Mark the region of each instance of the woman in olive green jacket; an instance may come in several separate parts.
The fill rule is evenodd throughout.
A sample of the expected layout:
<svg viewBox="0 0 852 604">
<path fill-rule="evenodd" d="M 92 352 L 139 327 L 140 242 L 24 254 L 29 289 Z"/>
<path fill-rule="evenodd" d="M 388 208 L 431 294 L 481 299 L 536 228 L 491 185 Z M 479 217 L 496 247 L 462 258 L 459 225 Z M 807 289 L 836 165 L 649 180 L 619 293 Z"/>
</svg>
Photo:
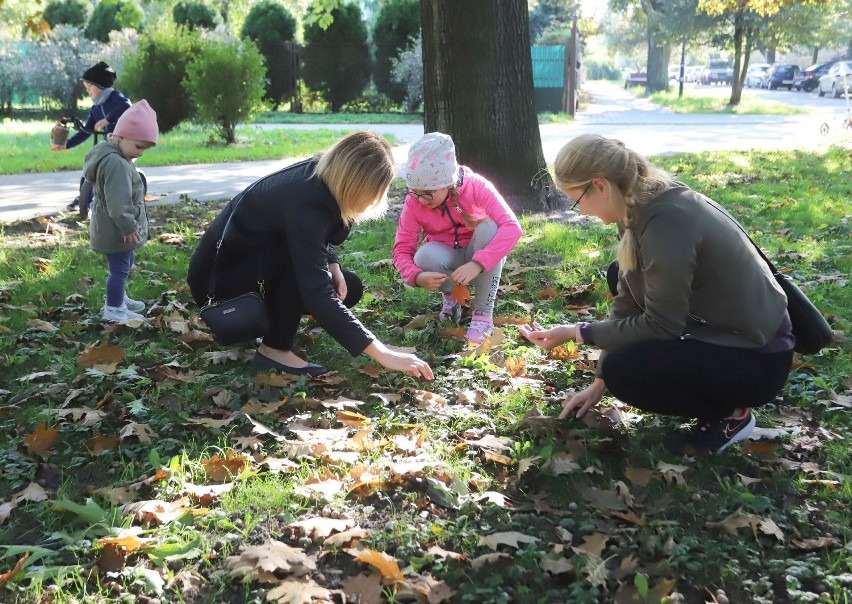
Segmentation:
<svg viewBox="0 0 852 604">
<path fill-rule="evenodd" d="M 650 164 L 645 158 L 616 141 L 588 133 L 570 141 L 560 151 L 555 162 L 556 184 L 583 212 L 619 226 L 618 271 L 609 319 L 601 322 L 562 325 L 546 329 L 537 324 L 521 327 L 522 335 L 547 350 L 569 340 L 599 346 L 603 351 L 594 383 L 567 401 L 560 418 L 574 412 L 578 417 L 599 403 L 605 391 L 633 406 L 654 412 L 699 419 L 698 424 L 683 442 L 695 449 L 719 451 L 748 436 L 756 422 L 749 408 L 767 404 L 780 392 L 790 371 L 795 340 L 786 306 L 786 297 L 745 232 L 722 207 Z"/>
</svg>

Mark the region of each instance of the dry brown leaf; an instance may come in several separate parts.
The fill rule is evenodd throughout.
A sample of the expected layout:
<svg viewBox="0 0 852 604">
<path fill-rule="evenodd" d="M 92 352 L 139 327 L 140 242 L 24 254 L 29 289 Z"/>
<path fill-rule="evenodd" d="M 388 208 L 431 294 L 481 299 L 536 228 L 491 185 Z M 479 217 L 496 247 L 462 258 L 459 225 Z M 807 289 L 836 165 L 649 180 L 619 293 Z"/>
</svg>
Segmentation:
<svg viewBox="0 0 852 604">
<path fill-rule="evenodd" d="M 384 584 L 398 583 L 404 579 L 403 575 L 396 559 L 383 552 L 369 549 L 359 550 L 351 549 L 347 551 L 355 560 L 372 566 L 378 570 L 382 576 Z"/>
<path fill-rule="evenodd" d="M 294 548 L 276 540 L 269 540 L 260 545 L 248 547 L 238 556 L 230 556 L 226 558 L 225 563 L 230 572 L 231 577 L 249 578 L 254 579 L 267 583 L 277 583 L 280 575 L 286 575 L 294 577 L 300 577 L 317 568 L 314 559 L 306 554 L 302 549 Z"/>
<path fill-rule="evenodd" d="M 204 468 L 209 479 L 218 482 L 223 482 L 243 472 L 251 463 L 250 458 L 246 456 L 229 450 L 224 457 L 217 454 L 212 457 L 201 460 L 201 464 Z"/>
<path fill-rule="evenodd" d="M 520 358 L 512 358 L 506 359 L 505 363 L 505 367 L 507 371 L 511 376 L 516 377 L 525 374 L 526 370 L 526 359 Z"/>
<path fill-rule="evenodd" d="M 606 546 L 606 544 L 613 536 L 601 533 L 594 533 L 584 536 L 583 544 L 570 548 L 579 554 L 584 554 L 599 557 L 601 556 Z"/>
<path fill-rule="evenodd" d="M 304 581 L 300 581 L 288 579 L 279 583 L 279 584 L 268 592 L 266 597 L 268 601 L 273 601 L 279 604 L 311 604 L 315 602 L 318 604 L 324 604 L 330 602 L 335 601 L 335 595 L 343 595 L 337 590 L 330 590 L 322 587 L 312 580 Z"/>
<path fill-rule="evenodd" d="M 106 417 L 106 413 L 102 410 L 85 407 L 69 408 L 59 409 L 56 412 L 57 417 L 62 418 L 70 417 L 72 421 L 83 426 L 91 426 L 101 421 Z"/>
<path fill-rule="evenodd" d="M 339 409 L 336 414 L 338 421 L 346 425 L 358 427 L 363 426 L 372 422 L 369 418 L 361 414 L 355 412 L 342 409 Z"/>
<path fill-rule="evenodd" d="M 151 541 L 151 539 L 141 539 L 132 535 L 121 537 L 107 537 L 96 540 L 96 543 L 102 546 L 101 556 L 98 562 L 98 566 L 103 570 L 107 572 L 117 572 L 124 568 L 128 556 L 136 550 L 141 548 Z"/>
<path fill-rule="evenodd" d="M 580 469 L 579 465 L 572 454 L 567 452 L 563 452 L 552 455 L 550 459 L 545 463 L 542 469 L 548 471 L 553 474 L 558 476 L 572 473 Z"/>
<path fill-rule="evenodd" d="M 514 548 L 518 548 L 520 543 L 535 543 L 541 540 L 536 537 L 518 532 L 499 532 L 484 536 L 480 536 L 479 541 L 480 546 L 484 545 L 496 551 L 500 545 L 504 545 L 509 546 Z"/>
<path fill-rule="evenodd" d="M 625 469 L 625 477 L 634 485 L 640 487 L 645 487 L 655 475 L 653 470 L 642 468 L 638 468 L 628 465 Z"/>
<path fill-rule="evenodd" d="M 300 487 L 296 487 L 295 492 L 307 498 L 309 498 L 315 495 L 319 495 L 328 502 L 333 501 L 334 497 L 344 492 L 344 485 L 342 481 L 335 478 L 327 478 L 321 479 L 313 477 Z"/>
<path fill-rule="evenodd" d="M 548 300 L 560 296 L 561 292 L 557 289 L 553 287 L 549 287 L 542 290 L 536 295 L 539 300 Z"/>
<path fill-rule="evenodd" d="M 120 507 L 121 511 L 128 515 L 132 515 L 135 521 L 144 524 L 167 524 L 191 512 L 186 506 L 187 502 L 184 498 L 172 502 L 168 502 L 160 500 L 150 500 L 128 503 Z"/>
<path fill-rule="evenodd" d="M 187 482 L 182 485 L 180 493 L 190 497 L 202 506 L 209 506 L 219 501 L 223 495 L 234 489 L 234 482 L 215 485 L 197 485 Z"/>
<path fill-rule="evenodd" d="M 453 301 L 460 305 L 465 307 L 469 306 L 473 298 L 468 287 L 461 284 L 456 284 L 453 288 L 450 296 Z"/>
<path fill-rule="evenodd" d="M 43 422 L 38 425 L 34 431 L 26 435 L 23 440 L 29 454 L 45 457 L 52 447 L 55 445 L 59 438 L 59 432 L 56 426 L 48 428 Z"/>
<path fill-rule="evenodd" d="M 752 514 L 745 514 L 739 509 L 720 521 L 716 522 L 709 521 L 705 524 L 709 527 L 721 528 L 730 534 L 736 536 L 738 529 L 746 527 L 754 527 L 759 520 L 758 517 Z"/>
<path fill-rule="evenodd" d="M 429 319 L 429 315 L 422 314 L 415 317 L 405 325 L 404 325 L 403 329 L 410 331 L 413 331 L 423 329 L 428 323 Z"/>
<path fill-rule="evenodd" d="M 377 573 L 365 573 L 343 579 L 341 583 L 342 589 L 348 598 L 348 601 L 353 601 L 359 604 L 382 604 L 383 601 L 381 593 L 382 588 L 381 581 L 381 575 Z"/>
<path fill-rule="evenodd" d="M 76 362 L 78 368 L 83 369 L 90 369 L 100 365 L 105 366 L 115 366 L 123 360 L 126 351 L 120 347 L 112 345 L 107 342 L 103 342 L 93 347 L 89 348 L 79 355 Z"/>
<path fill-rule="evenodd" d="M 329 536 L 323 542 L 323 547 L 333 547 L 339 549 L 351 548 L 357 546 L 360 540 L 368 538 L 371 534 L 369 530 L 359 527 L 355 527 Z"/>
<path fill-rule="evenodd" d="M 564 557 L 555 559 L 545 558 L 540 561 L 540 565 L 543 570 L 553 575 L 556 575 L 569 573 L 573 574 L 576 570 L 574 566 L 570 560 Z"/>
<path fill-rule="evenodd" d="M 484 568 L 497 568 L 507 566 L 514 563 L 514 559 L 511 555 L 504 553 L 489 553 L 476 557 L 471 560 L 471 565 L 474 570 L 478 570 Z"/>
<path fill-rule="evenodd" d="M 667 482 L 673 484 L 678 484 L 685 485 L 685 480 L 683 475 L 689 468 L 688 466 L 669 464 L 661 461 L 657 464 L 656 468 Z"/>
<path fill-rule="evenodd" d="M 9 517 L 11 513 L 18 505 L 13 501 L 0 503 L 0 525 L 2 525 Z"/>
<path fill-rule="evenodd" d="M 407 596 L 414 596 L 420 602 L 424 602 L 424 604 L 440 604 L 449 600 L 454 594 L 449 585 L 442 581 L 435 580 L 431 575 L 427 574 L 423 575 L 411 574 L 403 581 L 398 586 L 397 597 L 403 600 L 407 599 Z"/>
<path fill-rule="evenodd" d="M 88 440 L 86 444 L 86 449 L 92 454 L 96 455 L 106 450 L 114 449 L 120 443 L 120 439 L 116 437 L 105 436 L 96 430 L 93 437 Z"/>
<path fill-rule="evenodd" d="M 44 488 L 37 483 L 33 482 L 21 491 L 13 495 L 12 499 L 16 504 L 22 501 L 40 502 L 48 499 L 48 495 Z"/>
<path fill-rule="evenodd" d="M 826 549 L 836 547 L 840 545 L 840 541 L 834 537 L 823 536 L 818 538 L 810 539 L 794 539 L 790 542 L 797 548 L 810 551 L 820 549 Z"/>
<path fill-rule="evenodd" d="M 445 559 L 447 558 L 461 562 L 465 561 L 466 557 L 462 554 L 446 550 L 436 545 L 432 545 L 427 551 L 427 553 L 440 559 Z"/>
<path fill-rule="evenodd" d="M 26 323 L 27 327 L 33 328 L 40 331 L 48 333 L 53 333 L 59 330 L 56 326 L 49 322 L 38 319 L 31 319 Z"/>
<path fill-rule="evenodd" d="M 139 439 L 139 442 L 148 442 L 158 435 L 146 424 L 142 424 L 134 422 L 130 422 L 122 428 L 119 434 L 119 438 L 123 441 L 127 438 L 135 436 Z"/>
<path fill-rule="evenodd" d="M 758 526 L 761 531 L 766 534 L 774 537 L 783 543 L 785 540 L 783 533 L 774 521 L 770 518 L 763 518 L 758 521 Z"/>
<path fill-rule="evenodd" d="M 355 526 L 355 521 L 351 519 L 338 519 L 317 517 L 297 521 L 287 525 L 292 528 L 299 529 L 302 534 L 312 539 L 317 538 L 326 539 L 332 534 L 348 530 Z"/>
</svg>

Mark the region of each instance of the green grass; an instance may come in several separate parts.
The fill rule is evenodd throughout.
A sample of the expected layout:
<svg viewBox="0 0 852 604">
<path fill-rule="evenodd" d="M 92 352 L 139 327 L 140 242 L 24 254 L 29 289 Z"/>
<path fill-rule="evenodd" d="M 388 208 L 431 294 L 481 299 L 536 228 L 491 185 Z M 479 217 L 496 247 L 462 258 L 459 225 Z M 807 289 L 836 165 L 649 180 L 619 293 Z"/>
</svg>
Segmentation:
<svg viewBox="0 0 852 604">
<path fill-rule="evenodd" d="M 671 579 L 687 602 L 719 601 L 722 589 L 730 602 L 848 604 L 852 566 L 852 462 L 849 455 L 852 416 L 832 398 L 850 392 L 852 308 L 848 149 L 835 147 L 823 153 L 739 152 L 667 155 L 655 161 L 730 209 L 781 268 L 789 270 L 830 319 L 842 342 L 797 364 L 783 392 L 783 402 L 758 410 L 758 426 L 792 431 L 780 440 L 752 442 L 718 455 L 686 459 L 667 453 L 663 443 L 681 428 L 679 420 L 640 413 L 611 399 L 584 420 L 553 420 L 567 391 L 584 387 L 593 377 L 587 346 L 567 360 L 555 360 L 526 344 L 508 324 L 498 345 L 473 357 L 433 322 L 440 296 L 404 286 L 388 262 L 396 219 L 360 224 L 339 251 L 344 264 L 365 279 L 367 294 L 355 312 L 385 343 L 415 348 L 436 370 L 433 383 L 386 372 L 365 374 L 366 358 L 353 358 L 308 320 L 297 343 L 311 360 L 336 368 L 341 382 L 295 381 L 282 386 L 259 385 L 249 364 L 252 345 L 234 347 L 225 359 L 210 355 L 226 351 L 205 339 L 183 280 L 198 235 L 221 204 L 193 203 L 151 207 L 153 240 L 139 250 L 128 293 L 155 307 L 144 327 L 106 326 L 98 321 L 105 271 L 103 257 L 90 251 L 84 227 L 68 219 L 54 230 L 37 221 L 0 225 L 0 461 L 0 572 L 6 572 L 29 551 L 22 570 L 0 593 L 3 602 L 127 602 L 156 597 L 162 602 L 262 602 L 271 584 L 229 578 L 225 559 L 274 538 L 317 559 L 310 577 L 326 588 L 372 568 L 354 561 L 347 545 L 323 545 L 324 537 L 301 532 L 294 521 L 347 522 L 367 532 L 359 546 L 384 552 L 398 561 L 409 582 L 428 574 L 452 588 L 452 602 L 504 603 L 625 602 L 647 582 L 649 593 Z M 594 318 L 605 318 L 608 302 L 600 272 L 611 261 L 616 232 L 596 222 L 576 226 L 533 216 L 522 218 L 525 234 L 509 259 L 496 309 L 499 316 L 533 317 L 546 324 L 576 319 L 576 307 L 590 307 Z M 122 514 L 110 496 L 133 501 L 157 500 L 196 511 L 159 519 Z M 76 364 L 84 349 L 106 342 L 125 352 L 116 369 L 83 369 Z M 99 538 L 132 534 L 152 540 L 123 559 L 105 557 Z M 503 558 L 476 568 L 429 551 L 434 546 L 473 558 L 500 552 Z M 539 540 L 491 550 L 480 538 L 507 531 Z M 57 429 L 57 441 L 40 455 L 30 449 L 40 423 Z M 233 476 L 215 476 L 211 456 L 244 455 Z M 47 501 L 20 499 L 12 509 L 2 507 L 34 483 L 44 487 Z M 188 488 L 233 483 L 228 493 L 189 497 Z M 504 439 L 505 449 L 486 451 L 469 442 L 496 437 Z M 329 429 L 348 432 L 338 443 L 310 444 Z M 349 428 L 339 408 L 345 405 L 368 420 Z M 332 479 L 342 483 L 324 499 L 309 490 Z M 744 521 L 732 534 L 716 525 L 732 515 Z M 90 448 L 98 435 L 116 440 L 99 452 Z M 167 232 L 184 237 L 170 246 L 157 240 Z M 664 475 L 662 463 L 686 467 Z M 643 485 L 635 472 L 646 471 L 653 479 Z M 138 425 L 148 426 L 154 436 L 138 436 Z M 540 296 L 549 287 L 560 295 Z"/>
<path fill-rule="evenodd" d="M 283 128 L 262 128 L 246 125 L 237 128 L 237 143 L 229 146 L 223 144 L 212 128 L 183 124 L 172 131 L 162 134 L 158 146 L 144 156 L 144 166 L 155 166 L 236 161 L 245 161 L 307 156 L 327 148 L 344 133 L 333 129 L 301 130 Z M 15 121 L 5 120 L 0 125 L 0 174 L 12 174 L 80 169 L 85 155 L 92 147 L 91 139 L 70 150 L 57 152 L 50 151 L 50 131 L 54 122 L 44 121 Z M 388 135 L 388 139 L 393 142 L 393 137 Z"/>
<path fill-rule="evenodd" d="M 665 106 L 677 113 L 691 114 L 696 113 L 716 113 L 762 115 L 793 115 L 810 113 L 809 109 L 797 107 L 783 103 L 744 96 L 739 104 L 733 107 L 728 107 L 729 94 L 722 97 L 708 96 L 703 95 L 698 91 L 685 91 L 683 98 L 678 98 L 678 92 L 676 88 L 665 92 L 657 92 L 647 96 L 653 102 Z"/>
</svg>

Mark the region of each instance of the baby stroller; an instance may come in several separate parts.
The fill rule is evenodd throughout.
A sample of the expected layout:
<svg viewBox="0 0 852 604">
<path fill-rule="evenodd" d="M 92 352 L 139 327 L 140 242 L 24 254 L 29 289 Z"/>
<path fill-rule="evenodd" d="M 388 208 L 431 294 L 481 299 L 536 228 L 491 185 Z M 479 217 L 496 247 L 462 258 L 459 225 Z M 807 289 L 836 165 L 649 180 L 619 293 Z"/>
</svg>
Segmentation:
<svg viewBox="0 0 852 604">
<path fill-rule="evenodd" d="M 93 136 L 93 145 L 98 143 L 98 136 L 104 136 L 104 133 L 86 129 L 83 123 L 79 118 L 62 116 L 51 132 L 51 143 L 55 145 L 64 145 L 68 137 L 69 123 L 76 131 L 84 131 Z M 67 209 L 72 211 L 77 208 L 81 220 L 87 219 L 90 206 L 94 196 L 93 183 L 86 181 L 85 177 L 81 177 L 78 188 L 78 194 L 72 202 L 68 204 Z M 147 178 L 143 171 L 137 169 L 144 187 L 145 195 L 147 195 Z"/>
</svg>

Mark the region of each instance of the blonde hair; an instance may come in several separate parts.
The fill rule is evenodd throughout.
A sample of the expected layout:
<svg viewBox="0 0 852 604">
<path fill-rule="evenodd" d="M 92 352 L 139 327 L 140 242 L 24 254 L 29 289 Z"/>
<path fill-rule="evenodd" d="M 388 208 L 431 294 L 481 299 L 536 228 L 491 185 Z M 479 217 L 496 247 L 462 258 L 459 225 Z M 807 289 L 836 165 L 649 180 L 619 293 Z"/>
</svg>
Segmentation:
<svg viewBox="0 0 852 604">
<path fill-rule="evenodd" d="M 617 258 L 621 272 L 625 273 L 638 267 L 638 247 L 632 228 L 640 206 L 671 186 L 674 181 L 669 174 L 650 163 L 645 157 L 625 147 L 621 141 L 592 134 L 583 134 L 571 140 L 560 149 L 554 162 L 555 182 L 561 190 L 588 186 L 595 177 L 605 178 L 617 194 L 610 200 L 618 216 L 618 222 L 622 235 L 617 251 Z"/>
<path fill-rule="evenodd" d="M 334 144 L 329 150 L 320 155 L 314 174 L 326 184 L 339 205 L 343 219 L 348 224 L 352 224 L 368 213 L 375 215 L 385 208 L 387 199 L 386 192 L 396 173 L 396 168 L 390 146 L 386 140 L 376 133 L 367 131 L 358 131 L 347 135 Z"/>
</svg>

